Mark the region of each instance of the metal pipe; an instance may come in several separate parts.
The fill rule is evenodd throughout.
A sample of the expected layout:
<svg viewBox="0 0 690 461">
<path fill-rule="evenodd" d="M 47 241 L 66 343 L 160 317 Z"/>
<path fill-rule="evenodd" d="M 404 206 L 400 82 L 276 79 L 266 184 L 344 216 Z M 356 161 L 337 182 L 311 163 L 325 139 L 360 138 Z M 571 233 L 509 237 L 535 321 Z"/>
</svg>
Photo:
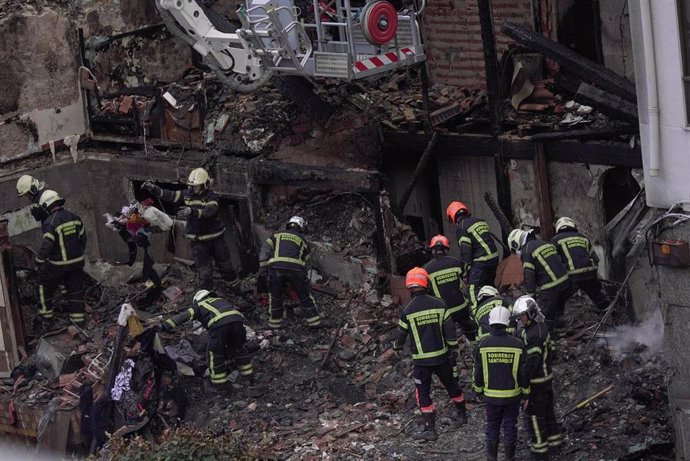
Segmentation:
<svg viewBox="0 0 690 461">
<path fill-rule="evenodd" d="M 648 169 L 650 176 L 658 176 L 660 168 L 660 119 L 659 121 L 660 111 L 658 97 L 658 93 L 654 38 L 651 11 L 651 0 L 640 0 L 640 7 L 643 41 L 645 72 L 645 76 L 647 95 L 647 108 L 649 120 L 648 137 L 648 150 L 649 158 Z"/>
</svg>

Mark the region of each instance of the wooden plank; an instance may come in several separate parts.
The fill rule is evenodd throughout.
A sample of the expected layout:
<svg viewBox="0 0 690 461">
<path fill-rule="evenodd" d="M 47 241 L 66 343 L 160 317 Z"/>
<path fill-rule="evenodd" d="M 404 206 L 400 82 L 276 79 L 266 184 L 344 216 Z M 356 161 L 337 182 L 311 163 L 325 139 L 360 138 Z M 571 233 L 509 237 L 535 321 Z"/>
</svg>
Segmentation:
<svg viewBox="0 0 690 461">
<path fill-rule="evenodd" d="M 550 196 L 548 176 L 548 172 L 543 143 L 535 143 L 535 155 L 533 160 L 533 164 L 536 196 L 538 204 L 540 220 L 540 236 L 544 241 L 549 241 L 553 234 L 553 215 Z"/>
</svg>

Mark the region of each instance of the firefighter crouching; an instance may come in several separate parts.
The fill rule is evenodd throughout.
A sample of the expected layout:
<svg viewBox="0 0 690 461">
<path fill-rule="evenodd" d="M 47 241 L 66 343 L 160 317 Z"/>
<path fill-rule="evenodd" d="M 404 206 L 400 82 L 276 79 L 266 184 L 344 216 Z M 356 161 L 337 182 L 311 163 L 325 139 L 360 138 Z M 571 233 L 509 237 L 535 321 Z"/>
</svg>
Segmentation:
<svg viewBox="0 0 690 461">
<path fill-rule="evenodd" d="M 602 292 L 602 287 L 597 275 L 598 257 L 594 251 L 590 239 L 578 232 L 575 222 L 570 217 L 560 217 L 555 226 L 556 234 L 551 240 L 559 252 L 567 268 L 571 285 L 572 293 L 581 288 L 600 310 L 606 309 L 609 302 L 607 298 Z"/>
<path fill-rule="evenodd" d="M 319 327 L 321 323 L 321 317 L 317 310 L 314 300 L 311 294 L 311 285 L 308 278 L 307 269 L 310 259 L 310 250 L 309 245 L 304 236 L 306 229 L 306 221 L 298 216 L 294 216 L 288 221 L 285 231 L 276 233 L 263 244 L 259 254 L 260 266 L 259 284 L 263 284 L 262 280 L 268 280 L 270 312 L 268 327 L 272 329 L 281 329 L 283 319 L 283 298 L 287 290 L 287 283 L 296 292 L 308 327 Z"/>
<path fill-rule="evenodd" d="M 46 321 L 52 319 L 54 314 L 52 297 L 58 285 L 62 284 L 66 290 L 69 307 L 70 321 L 82 325 L 86 321 L 85 314 L 83 283 L 84 251 L 86 244 L 86 235 L 84 225 L 80 217 L 64 209 L 65 200 L 60 197 L 57 192 L 48 189 L 42 193 L 39 204 L 47 215 L 42 222 L 43 239 L 35 259 L 37 266 L 38 275 L 40 307 L 38 313 L 38 320 Z"/>
<path fill-rule="evenodd" d="M 570 285 L 567 270 L 555 246 L 552 244 L 536 238 L 532 231 L 525 231 L 521 229 L 513 229 L 508 236 L 508 243 L 511 250 L 516 252 L 520 257 L 523 265 L 524 283 L 527 294 L 536 297 L 548 322 L 553 323 L 563 314 L 565 305 L 569 295 Z"/>
<path fill-rule="evenodd" d="M 433 441 L 437 439 L 435 424 L 435 408 L 430 395 L 433 374 L 437 375 L 446 389 L 450 398 L 454 403 L 456 411 L 454 418 L 459 425 L 466 424 L 467 418 L 464 395 L 453 375 L 453 369 L 448 355 L 454 355 L 457 344 L 454 324 L 447 312 L 445 302 L 426 293 L 430 278 L 424 269 L 416 267 L 407 272 L 406 285 L 410 291 L 412 298 L 404 307 L 399 320 L 397 333 L 393 346 L 395 350 L 402 350 L 408 334 L 411 338 L 411 344 L 413 364 L 413 377 L 416 388 L 417 402 L 424 419 L 424 429 L 413 437 L 417 439 Z"/>
<path fill-rule="evenodd" d="M 529 380 L 525 373 L 526 354 L 521 340 L 507 333 L 506 329 L 510 321 L 510 311 L 501 305 L 492 309 L 489 315 L 489 322 L 492 330 L 490 335 L 481 340 L 475 354 L 473 380 L 474 391 L 483 395 L 486 403 L 487 420 L 486 435 L 487 459 L 493 461 L 497 459 L 501 427 L 503 428 L 503 437 L 506 460 L 514 460 L 517 440 L 517 420 L 519 415 L 521 402 L 526 406 L 530 392 Z"/>
<path fill-rule="evenodd" d="M 201 289 L 194 294 L 192 307 L 164 321 L 158 328 L 163 331 L 170 331 L 179 325 L 193 319 L 199 321 L 208 331 L 208 341 L 207 348 L 211 385 L 224 387 L 229 381 L 228 362 L 232 358 L 241 376 L 250 377 L 253 372 L 251 357 L 245 346 L 246 340 L 246 331 L 244 325 L 245 318 L 236 307 L 207 290 Z"/>
<path fill-rule="evenodd" d="M 223 277 L 228 283 L 232 291 L 239 292 L 239 279 L 232 263 L 230 250 L 224 238 L 225 227 L 218 217 L 219 197 L 209 188 L 211 180 L 207 171 L 202 168 L 196 168 L 190 174 L 187 181 L 189 187 L 183 191 L 166 190 L 150 182 L 144 182 L 142 188 L 161 200 L 175 204 L 182 205 L 177 214 L 177 218 L 186 219 L 186 237 L 191 240 L 192 253 L 198 277 L 198 281 L 200 289 L 213 290 L 213 277 L 212 260 L 214 260 Z"/>
<path fill-rule="evenodd" d="M 516 300 L 513 309 L 513 316 L 517 318 L 519 335 L 525 345 L 527 356 L 526 372 L 530 380 L 531 391 L 528 405 L 526 409 L 526 422 L 532 441 L 530 449 L 535 460 L 547 460 L 549 453 L 561 445 L 562 438 L 559 426 L 554 412 L 554 399 L 552 383 L 552 362 L 554 346 L 549 333 L 549 329 L 535 300 L 528 296 L 522 296 Z"/>
<path fill-rule="evenodd" d="M 23 175 L 17 180 L 16 187 L 18 196 L 25 196 L 31 201 L 30 212 L 36 221 L 41 222 L 47 217 L 46 211 L 41 207 L 39 203 L 43 193 L 47 191 L 45 183 L 29 175 Z"/>
<path fill-rule="evenodd" d="M 425 264 L 424 268 L 429 275 L 430 293 L 434 296 L 444 300 L 449 314 L 455 323 L 459 325 L 468 341 L 473 345 L 475 343 L 477 326 L 471 316 L 468 298 L 466 294 L 466 289 L 462 280 L 463 275 L 463 265 L 457 258 L 447 255 L 450 245 L 449 239 L 442 235 L 437 235 L 432 238 L 429 246 L 432 252 L 432 260 Z"/>
</svg>

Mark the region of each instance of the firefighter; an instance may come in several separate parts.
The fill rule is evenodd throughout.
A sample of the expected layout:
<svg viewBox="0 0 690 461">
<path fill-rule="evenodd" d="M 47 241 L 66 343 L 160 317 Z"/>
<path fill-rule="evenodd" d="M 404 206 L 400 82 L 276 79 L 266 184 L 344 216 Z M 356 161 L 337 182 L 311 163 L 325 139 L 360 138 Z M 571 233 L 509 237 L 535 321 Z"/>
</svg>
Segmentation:
<svg viewBox="0 0 690 461">
<path fill-rule="evenodd" d="M 168 332 L 181 324 L 191 320 L 198 320 L 208 331 L 207 353 L 209 363 L 208 368 L 212 386 L 224 387 L 229 382 L 228 363 L 232 358 L 241 376 L 250 377 L 254 373 L 250 355 L 245 346 L 246 340 L 246 331 L 244 325 L 245 318 L 236 307 L 208 290 L 202 289 L 195 293 L 191 307 L 166 320 L 159 326 L 160 330 Z"/>
<path fill-rule="evenodd" d="M 498 290 L 494 286 L 486 285 L 479 289 L 477 296 L 477 304 L 474 305 L 473 310 L 473 318 L 475 319 L 478 331 L 477 340 L 481 341 L 484 337 L 489 336 L 491 332 L 491 328 L 489 324 L 489 315 L 494 307 L 503 306 L 505 303 L 503 299 L 499 294 Z"/>
<path fill-rule="evenodd" d="M 508 243 L 511 250 L 516 252 L 520 256 L 523 266 L 525 288 L 528 295 L 536 296 L 548 322 L 552 323 L 563 314 L 565 304 L 569 295 L 570 285 L 567 270 L 555 246 L 535 237 L 532 230 L 526 231 L 519 229 L 513 229 L 508 236 Z"/>
<path fill-rule="evenodd" d="M 474 391 L 479 394 L 483 394 L 486 403 L 487 421 L 486 434 L 487 460 L 497 460 L 501 426 L 503 429 L 505 460 L 514 460 L 517 440 L 517 421 L 522 403 L 523 408 L 527 407 L 530 393 L 529 380 L 525 373 L 526 354 L 522 341 L 506 332 L 510 319 L 510 312 L 505 306 L 497 306 L 492 309 L 489 315 L 489 322 L 492 329 L 491 334 L 480 341 L 475 353 L 473 380 Z"/>
<path fill-rule="evenodd" d="M 29 175 L 22 175 L 18 180 L 16 186 L 18 196 L 27 196 L 31 202 L 30 211 L 36 221 L 41 222 L 47 217 L 47 214 L 40 205 L 39 202 L 42 195 L 46 190 L 46 186 L 44 182 L 37 179 Z"/>
<path fill-rule="evenodd" d="M 305 220 L 298 216 L 292 216 L 286 225 L 286 231 L 276 233 L 265 242 L 260 251 L 260 279 L 265 278 L 268 282 L 270 312 L 268 326 L 272 329 L 281 329 L 283 319 L 283 297 L 287 290 L 287 283 L 296 292 L 308 327 L 319 327 L 322 322 L 311 293 L 311 284 L 308 278 L 308 271 L 307 267 L 310 261 L 310 250 L 309 245 L 304 236 L 307 224 Z"/>
<path fill-rule="evenodd" d="M 52 190 L 45 190 L 41 195 L 39 203 L 46 216 L 42 222 L 43 239 L 35 259 L 38 275 L 40 307 L 38 313 L 38 319 L 46 321 L 52 319 L 54 314 L 52 297 L 59 284 L 65 287 L 69 304 L 69 312 L 70 320 L 76 324 L 83 325 L 85 321 L 85 313 L 83 283 L 84 253 L 86 245 L 86 235 L 84 225 L 80 217 L 64 209 L 65 200 Z"/>
<path fill-rule="evenodd" d="M 602 292 L 601 284 L 597 276 L 598 257 L 593 250 L 591 242 L 587 237 L 578 232 L 575 222 L 570 217 L 562 217 L 557 220 L 555 228 L 556 234 L 550 242 L 555 245 L 567 267 L 572 292 L 582 289 L 588 296 L 598 309 L 604 310 L 608 305 L 608 299 Z"/>
<path fill-rule="evenodd" d="M 413 437 L 417 439 L 432 441 L 437 439 L 435 424 L 435 409 L 431 397 L 432 374 L 436 374 L 444 386 L 455 407 L 454 419 L 458 425 L 464 425 L 467 421 L 466 407 L 463 392 L 453 374 L 452 366 L 448 358 L 449 353 L 455 358 L 457 343 L 454 325 L 443 300 L 426 294 L 430 278 L 424 269 L 415 267 L 406 274 L 406 286 L 411 294 L 411 299 L 402 310 L 393 347 L 397 351 L 402 349 L 408 335 L 410 336 L 413 362 L 413 377 L 416 388 L 417 403 L 424 418 L 424 426 L 422 431 Z"/>
<path fill-rule="evenodd" d="M 552 383 L 552 361 L 554 346 L 549 333 L 549 329 L 535 300 L 531 297 L 525 295 L 517 299 L 513 308 L 513 316 L 517 318 L 519 335 L 525 345 L 527 356 L 527 374 L 530 380 L 531 391 L 528 405 L 526 409 L 526 423 L 532 438 L 531 451 L 535 460 L 547 460 L 549 452 L 560 446 L 562 442 L 562 437 L 554 409 L 554 399 Z"/>
<path fill-rule="evenodd" d="M 227 243 L 224 238 L 225 226 L 218 217 L 218 195 L 209 189 L 211 181 L 208 172 L 202 168 L 195 168 L 190 174 L 187 181 L 189 187 L 183 191 L 166 190 L 148 181 L 141 185 L 143 189 L 161 200 L 182 205 L 177 214 L 177 218 L 186 219 L 186 237 L 191 240 L 191 248 L 199 282 L 199 288 L 207 290 L 213 290 L 213 280 L 212 259 L 216 264 L 223 277 L 228 283 L 235 294 L 239 291 L 239 280 L 232 263 L 230 251 Z"/>
<path fill-rule="evenodd" d="M 444 300 L 446 304 L 448 313 L 461 328 L 468 341 L 473 345 L 476 339 L 477 326 L 471 316 L 468 299 L 465 286 L 462 280 L 463 273 L 462 264 L 457 258 L 447 255 L 450 245 L 449 239 L 442 235 L 436 235 L 431 239 L 429 247 L 432 253 L 432 260 L 425 264 L 423 268 L 427 271 L 431 287 L 430 294 Z"/>
<path fill-rule="evenodd" d="M 457 224 L 456 236 L 461 255 L 460 259 L 463 263 L 469 287 L 470 300 L 472 304 L 476 304 L 476 294 L 480 287 L 494 284 L 499 257 L 496 246 L 488 225 L 484 220 L 471 216 L 469 208 L 461 202 L 455 201 L 449 204 L 446 211 L 449 222 Z"/>
</svg>

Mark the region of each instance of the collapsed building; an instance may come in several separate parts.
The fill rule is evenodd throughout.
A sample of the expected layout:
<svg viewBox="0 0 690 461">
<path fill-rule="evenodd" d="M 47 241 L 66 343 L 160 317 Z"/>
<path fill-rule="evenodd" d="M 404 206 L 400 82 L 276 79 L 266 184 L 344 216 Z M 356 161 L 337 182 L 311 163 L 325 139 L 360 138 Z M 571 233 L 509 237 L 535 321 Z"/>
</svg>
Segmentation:
<svg viewBox="0 0 690 461">
<path fill-rule="evenodd" d="M 258 267 L 257 245 L 295 213 L 309 222 L 320 303 L 339 328 L 313 337 L 300 331 L 285 342 L 264 334 L 260 322 L 255 323 L 258 366 L 296 370 L 298 378 L 283 376 L 285 395 L 296 382 L 313 390 L 312 405 L 300 405 L 284 396 L 271 402 L 278 416 L 264 419 L 256 407 L 276 384 L 267 378 L 219 410 L 200 406 L 187 417 L 194 425 L 233 432 L 251 424 L 270 434 L 264 446 L 279 454 L 385 457 L 415 457 L 420 449 L 414 445 L 395 446 L 410 427 L 395 414 L 413 415 L 413 400 L 398 383 L 408 365 L 392 362 L 388 335 L 406 294 L 402 277 L 407 270 L 426 261 L 424 243 L 436 234 L 454 235 L 442 212 L 448 202 L 461 199 L 488 222 L 500 241 L 512 227 L 530 226 L 549 239 L 555 217 L 572 215 L 595 244 L 601 278 L 622 281 L 628 275 L 627 312 L 618 312 L 613 318 L 660 322 L 648 292 L 648 267 L 636 261 L 641 229 L 657 215 L 644 204 L 637 98 L 627 2 L 498 0 L 493 2 L 429 2 L 422 22 L 426 40 L 428 76 L 415 67 L 352 83 L 323 77 L 309 82 L 290 76 L 246 95 L 230 91 L 212 73 L 199 68 L 199 57 L 165 27 L 153 1 L 44 2 L 40 0 L 0 5 L 0 54 L 8 57 L 0 75 L 9 85 L 0 98 L 0 188 L 7 231 L 4 282 L 7 313 L 2 319 L 5 359 L 0 370 L 6 377 L 39 340 L 26 335 L 31 295 L 19 297 L 13 271 L 31 271 L 30 250 L 40 238 L 40 228 L 14 190 L 17 177 L 30 172 L 61 193 L 89 230 L 87 271 L 106 294 L 92 301 L 102 326 L 116 318 L 121 302 L 137 298 L 123 282 L 132 274 L 107 265 L 123 259 L 124 246 L 104 224 L 103 214 L 144 198 L 139 187 L 147 180 L 175 190 L 186 187 L 179 180 L 199 165 L 211 171 L 234 262 L 248 290 Z M 605 337 L 609 347 L 587 341 L 600 318 L 591 312 L 572 322 L 562 343 L 561 410 L 607 387 L 612 369 L 625 384 L 569 424 L 566 457 L 581 458 L 604 450 L 607 436 L 622 430 L 626 436 L 609 447 L 617 459 L 640 459 L 656 453 L 669 454 L 672 439 L 663 380 L 664 362 L 657 343 L 624 330 Z M 170 234 L 153 238 L 151 254 L 165 269 L 170 289 L 163 302 L 179 309 L 192 294 L 191 249 L 182 235 L 183 222 L 176 221 Z M 442 459 L 454 453 L 481 454 L 482 432 L 479 418 L 472 432 L 448 435 L 444 449 L 420 451 Z M 38 399 L 44 406 L 19 408 L 30 416 L 1 422 L 2 431 L 35 438 L 50 392 Z M 205 2 L 217 14 L 234 20 L 235 1 Z M 60 363 L 53 376 L 62 390 L 75 369 Z M 580 390 L 576 380 L 593 369 L 599 374 Z M 67 436 L 79 438 L 75 427 L 52 447 L 65 450 Z M 301 425 L 291 409 L 305 413 Z"/>
</svg>

